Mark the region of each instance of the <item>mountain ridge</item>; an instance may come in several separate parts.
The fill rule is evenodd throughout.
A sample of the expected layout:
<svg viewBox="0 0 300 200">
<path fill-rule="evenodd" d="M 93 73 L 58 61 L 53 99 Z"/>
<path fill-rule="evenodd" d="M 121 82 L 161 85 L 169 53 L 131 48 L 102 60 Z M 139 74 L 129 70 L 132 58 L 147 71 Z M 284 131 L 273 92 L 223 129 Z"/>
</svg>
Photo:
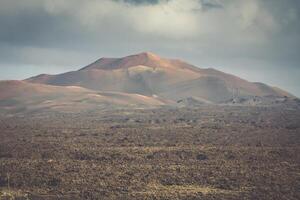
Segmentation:
<svg viewBox="0 0 300 200">
<path fill-rule="evenodd" d="M 106 92 L 110 91 L 128 93 L 139 94 L 149 96 L 155 95 L 176 101 L 183 98 L 190 97 L 205 99 L 212 102 L 217 103 L 228 100 L 236 95 L 247 96 L 293 96 L 283 90 L 274 88 L 262 83 L 253 83 L 236 76 L 211 68 L 199 68 L 193 65 L 178 59 L 171 59 L 163 58 L 151 52 L 143 52 L 141 53 L 119 58 L 101 58 L 90 64 L 76 71 L 72 71 L 61 74 L 53 75 L 43 74 L 24 80 L 33 83 L 38 83 L 63 86 L 68 86 L 72 85 Z"/>
</svg>

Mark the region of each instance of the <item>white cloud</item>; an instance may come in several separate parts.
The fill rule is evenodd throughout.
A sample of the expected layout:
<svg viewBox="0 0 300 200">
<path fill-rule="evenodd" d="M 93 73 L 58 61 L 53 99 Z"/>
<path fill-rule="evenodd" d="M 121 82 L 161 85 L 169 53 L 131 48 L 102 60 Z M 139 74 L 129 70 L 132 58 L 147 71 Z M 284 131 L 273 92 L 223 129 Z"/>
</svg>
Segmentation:
<svg viewBox="0 0 300 200">
<path fill-rule="evenodd" d="M 261 2 L 261 0 L 244 0 L 218 1 L 223 4 L 223 9 L 207 10 L 203 9 L 204 4 L 197 0 L 177 0 L 161 1 L 157 4 L 145 4 L 137 6 L 115 1 L 107 0 L 71 1 L 55 0 L 49 1 L 45 3 L 46 10 L 51 14 L 57 15 L 58 14 L 68 15 L 74 18 L 86 29 L 100 31 L 106 28 L 103 24 L 109 27 L 108 22 L 111 22 L 111 26 L 116 26 L 114 30 L 118 29 L 118 23 L 128 29 L 136 31 L 137 33 L 172 39 L 185 39 L 196 38 L 201 39 L 202 36 L 220 34 L 229 38 L 236 35 L 240 37 L 244 35 L 246 40 L 252 37 L 257 39 L 264 38 L 269 32 L 277 31 L 280 27 L 271 13 Z M 289 16 L 292 17 L 296 14 L 290 13 Z"/>
<path fill-rule="evenodd" d="M 138 6 L 128 4 L 109 0 L 104 0 L 98 1 L 94 0 L 84 1 L 75 1 L 76 7 L 67 3 L 71 1 L 51 0 L 53 1 L 46 1 L 45 8 L 49 13 L 54 15 L 63 14 L 69 15 L 77 19 L 84 27 L 97 30 L 105 28 L 101 25 L 107 20 L 116 22 L 127 25 L 131 29 L 143 34 L 158 35 L 158 36 L 178 38 L 196 36 L 199 30 L 198 15 L 194 10 L 202 8 L 198 0 L 180 0 L 162 1 L 158 4 L 146 4 Z M 116 24 L 112 24 L 112 26 L 119 26 Z"/>
<path fill-rule="evenodd" d="M 136 7 L 130 9 L 129 16 L 133 23 L 134 28 L 142 33 L 151 34 L 156 34 L 160 36 L 167 37 L 181 38 L 192 37 L 196 37 L 200 30 L 198 14 L 195 10 L 202 8 L 198 0 L 170 0 L 172 1 L 165 2 L 155 5 L 147 5 Z"/>
<path fill-rule="evenodd" d="M 266 33 L 278 30 L 278 26 L 279 26 L 275 20 L 273 15 L 262 5 L 261 1 L 255 0 L 244 0 L 243 3 L 237 4 L 236 3 L 237 8 L 233 8 L 238 12 L 232 12 L 238 15 L 236 16 L 235 16 L 238 20 L 241 29 L 245 31 L 251 31 L 251 32 L 255 31 L 261 33 Z"/>
<path fill-rule="evenodd" d="M 203 1 L 197 0 L 162 0 L 157 4 L 144 4 L 137 6 L 133 4 L 128 4 L 121 1 L 105 0 L 42 0 L 24 0 L 20 1 L 8 0 L 2 0 L 0 3 L 0 10 L 2 13 L 6 12 L 10 14 L 26 11 L 38 10 L 42 8 L 50 15 L 58 16 L 61 15 L 66 16 L 78 22 L 78 26 L 82 26 L 89 30 L 102 32 L 101 30 L 112 27 L 117 30 L 119 26 L 135 31 L 139 34 L 146 34 L 160 37 L 177 39 L 198 38 L 208 35 L 215 35 L 217 32 L 223 36 L 229 37 L 235 34 L 240 36 L 245 35 L 246 40 L 250 34 L 254 37 L 265 37 L 267 34 L 281 30 L 281 26 L 295 20 L 299 17 L 296 8 L 291 8 L 281 13 L 284 19 L 278 19 L 269 7 L 265 5 L 266 1 L 260 0 L 207 0 Z M 204 9 L 205 5 L 216 5 L 221 5 L 219 9 Z M 103 24 L 109 25 L 111 27 L 103 27 Z"/>
</svg>

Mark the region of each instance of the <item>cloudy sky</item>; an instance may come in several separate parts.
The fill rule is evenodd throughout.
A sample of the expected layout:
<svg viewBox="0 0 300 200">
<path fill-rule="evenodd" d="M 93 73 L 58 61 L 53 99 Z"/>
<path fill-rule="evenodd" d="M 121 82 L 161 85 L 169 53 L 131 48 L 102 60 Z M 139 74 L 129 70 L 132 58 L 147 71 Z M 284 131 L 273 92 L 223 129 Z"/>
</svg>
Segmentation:
<svg viewBox="0 0 300 200">
<path fill-rule="evenodd" d="M 179 58 L 203 68 L 211 67 L 237 75 L 250 81 L 258 81 L 267 83 L 274 86 L 278 86 L 300 96 L 300 0 L 294 0 L 84 0 L 0 0 L 0 79 L 22 79 L 42 73 L 59 73 L 78 69 L 101 57 L 119 57 L 146 51 L 151 51 L 164 57 Z"/>
</svg>

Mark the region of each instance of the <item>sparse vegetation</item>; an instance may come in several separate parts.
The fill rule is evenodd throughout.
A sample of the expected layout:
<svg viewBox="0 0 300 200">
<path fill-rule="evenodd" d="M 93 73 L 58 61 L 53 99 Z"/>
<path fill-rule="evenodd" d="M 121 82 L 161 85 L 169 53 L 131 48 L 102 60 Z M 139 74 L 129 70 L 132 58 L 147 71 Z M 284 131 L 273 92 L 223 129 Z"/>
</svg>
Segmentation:
<svg viewBox="0 0 300 200">
<path fill-rule="evenodd" d="M 299 199 L 300 140 L 298 123 L 300 119 L 299 110 L 282 106 L 274 107 L 259 107 L 202 105 L 196 108 L 170 108 L 127 110 L 107 110 L 79 113 L 41 112 L 25 116 L 0 116 L 0 199 L 139 199 L 254 199 Z"/>
</svg>

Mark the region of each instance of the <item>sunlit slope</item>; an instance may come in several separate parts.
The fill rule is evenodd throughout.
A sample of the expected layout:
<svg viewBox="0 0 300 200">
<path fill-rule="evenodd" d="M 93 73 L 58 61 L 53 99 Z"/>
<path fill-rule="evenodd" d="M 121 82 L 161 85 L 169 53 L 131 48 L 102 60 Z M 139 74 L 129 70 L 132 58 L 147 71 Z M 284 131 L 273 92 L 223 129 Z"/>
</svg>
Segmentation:
<svg viewBox="0 0 300 200">
<path fill-rule="evenodd" d="M 30 110 L 47 109 L 59 110 L 60 109 L 73 111 L 94 109 L 95 108 L 103 108 L 112 106 L 141 107 L 148 107 L 164 105 L 166 102 L 157 98 L 145 96 L 137 94 L 132 94 L 112 92 L 103 92 L 95 91 L 75 86 L 55 86 L 40 84 L 29 83 L 24 81 L 0 81 L 0 105 L 2 109 L 9 110 L 26 109 Z"/>
</svg>

